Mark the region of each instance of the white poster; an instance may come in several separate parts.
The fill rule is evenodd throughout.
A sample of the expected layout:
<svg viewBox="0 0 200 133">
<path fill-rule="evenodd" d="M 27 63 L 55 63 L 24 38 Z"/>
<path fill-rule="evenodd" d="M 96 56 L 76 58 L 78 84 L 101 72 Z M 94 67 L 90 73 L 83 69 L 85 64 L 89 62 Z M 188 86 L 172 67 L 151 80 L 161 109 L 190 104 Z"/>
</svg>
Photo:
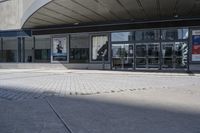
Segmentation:
<svg viewBox="0 0 200 133">
<path fill-rule="evenodd" d="M 53 38 L 53 56 L 66 56 L 67 54 L 67 49 L 66 47 L 67 43 L 66 45 L 67 42 L 65 37 L 61 37 L 63 38 Z"/>
</svg>

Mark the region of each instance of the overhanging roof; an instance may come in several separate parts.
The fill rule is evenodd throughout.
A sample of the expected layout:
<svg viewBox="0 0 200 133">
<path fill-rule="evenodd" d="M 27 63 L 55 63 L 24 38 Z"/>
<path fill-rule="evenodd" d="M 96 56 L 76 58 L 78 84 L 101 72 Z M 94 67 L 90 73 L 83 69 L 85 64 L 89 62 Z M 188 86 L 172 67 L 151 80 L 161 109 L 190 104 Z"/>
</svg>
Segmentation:
<svg viewBox="0 0 200 133">
<path fill-rule="evenodd" d="M 54 26 L 65 25 L 80 25 L 84 24 L 84 25 L 113 22 L 123 22 L 143 21 L 160 20 L 167 19 L 190 18 L 200 18 L 200 0 L 53 0 L 48 3 L 32 14 L 24 23 L 22 28 L 33 28 Z"/>
</svg>

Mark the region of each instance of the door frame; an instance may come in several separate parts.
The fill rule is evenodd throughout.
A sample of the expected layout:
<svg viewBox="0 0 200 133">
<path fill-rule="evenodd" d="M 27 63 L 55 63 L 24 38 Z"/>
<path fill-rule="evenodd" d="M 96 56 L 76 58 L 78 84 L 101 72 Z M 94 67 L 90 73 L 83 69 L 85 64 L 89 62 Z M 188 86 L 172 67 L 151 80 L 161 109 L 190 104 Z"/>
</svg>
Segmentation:
<svg viewBox="0 0 200 133">
<path fill-rule="evenodd" d="M 135 46 L 135 70 L 158 70 L 160 69 L 160 65 L 161 61 L 160 58 L 160 43 L 158 42 L 151 42 L 149 43 L 136 43 Z M 149 45 L 157 45 L 158 47 L 159 54 L 158 57 L 159 62 L 158 63 L 157 67 L 153 68 L 155 67 L 150 67 L 149 63 L 149 59 L 153 59 L 150 57 L 149 56 Z M 144 45 L 146 50 L 146 55 L 143 57 L 137 57 L 136 53 L 137 49 L 137 45 Z M 146 62 L 144 66 L 146 67 L 143 68 L 137 67 L 137 59 L 145 59 L 145 63 Z"/>
<path fill-rule="evenodd" d="M 111 43 L 111 66 L 112 70 L 135 70 L 135 44 L 133 43 L 126 42 L 123 42 L 119 43 Z M 114 60 L 113 55 L 113 45 L 127 45 L 125 44 L 132 45 L 133 46 L 132 53 L 133 51 L 133 56 L 132 57 L 128 57 L 128 58 L 132 58 L 133 59 L 132 66 L 133 67 L 128 68 L 124 68 L 124 63 L 121 63 L 121 67 L 114 68 L 113 63 L 113 58 Z M 119 59 L 120 61 L 121 62 L 122 62 L 120 57 L 115 59 Z"/>
</svg>

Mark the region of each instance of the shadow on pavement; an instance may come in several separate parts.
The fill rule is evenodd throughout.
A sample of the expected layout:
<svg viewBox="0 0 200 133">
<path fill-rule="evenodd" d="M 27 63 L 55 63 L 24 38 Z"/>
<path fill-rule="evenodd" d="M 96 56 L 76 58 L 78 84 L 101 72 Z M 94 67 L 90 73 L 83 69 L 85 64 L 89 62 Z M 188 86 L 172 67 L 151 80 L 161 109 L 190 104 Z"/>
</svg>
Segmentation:
<svg viewBox="0 0 200 133">
<path fill-rule="evenodd" d="M 71 133 L 69 132 L 76 133 L 200 133 L 200 112 L 191 112 L 182 110 L 182 111 L 151 106 L 152 105 L 143 106 L 139 104 L 126 104 L 118 103 L 117 101 L 113 102 L 104 100 L 96 100 L 91 98 L 83 97 L 72 97 L 68 96 L 64 97 L 60 97 L 53 95 L 38 99 L 30 99 L 18 101 L 12 100 L 0 99 L 0 132 L 3 133 Z"/>
</svg>

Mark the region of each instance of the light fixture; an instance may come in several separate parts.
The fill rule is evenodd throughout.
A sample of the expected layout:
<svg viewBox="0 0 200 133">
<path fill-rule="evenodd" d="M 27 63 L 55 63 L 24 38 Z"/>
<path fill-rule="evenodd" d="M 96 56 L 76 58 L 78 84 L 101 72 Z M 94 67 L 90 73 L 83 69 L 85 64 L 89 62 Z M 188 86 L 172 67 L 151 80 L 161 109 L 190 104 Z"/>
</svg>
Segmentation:
<svg viewBox="0 0 200 133">
<path fill-rule="evenodd" d="M 77 22 L 75 23 L 73 24 L 75 25 L 79 25 L 79 23 Z"/>
</svg>

